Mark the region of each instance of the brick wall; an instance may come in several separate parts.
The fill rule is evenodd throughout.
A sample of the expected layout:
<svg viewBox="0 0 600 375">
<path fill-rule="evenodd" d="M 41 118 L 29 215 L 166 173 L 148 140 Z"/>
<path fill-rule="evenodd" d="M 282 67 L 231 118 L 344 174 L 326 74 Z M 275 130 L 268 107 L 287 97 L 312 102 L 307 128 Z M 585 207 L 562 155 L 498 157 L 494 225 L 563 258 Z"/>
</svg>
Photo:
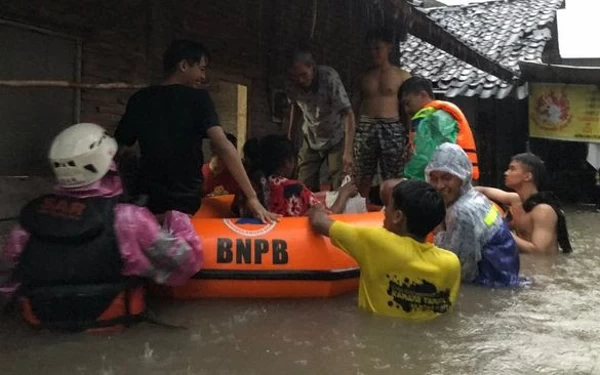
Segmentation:
<svg viewBox="0 0 600 375">
<path fill-rule="evenodd" d="M 309 37 L 312 23 L 312 3 L 305 0 L 222 0 L 218 1 L 168 0 L 115 0 L 101 1 L 79 0 L 28 0 L 20 2 L 0 0 L 1 18 L 76 36 L 83 38 L 83 82 L 109 82 L 114 81 L 137 82 L 156 82 L 161 76 L 161 56 L 166 46 L 174 37 L 187 37 L 203 42 L 213 53 L 209 74 L 212 79 L 222 78 L 249 86 L 249 136 L 281 131 L 280 125 L 270 122 L 269 88 L 281 86 L 283 70 L 283 54 L 297 39 Z M 365 53 L 362 49 L 362 37 L 367 30 L 364 1 L 329 0 L 318 2 L 318 13 L 314 39 L 319 48 L 317 55 L 319 61 L 337 68 L 349 91 L 353 79 L 362 68 Z M 127 90 L 109 91 L 83 90 L 82 95 L 81 120 L 96 122 L 113 129 L 124 110 L 125 103 L 133 91 Z"/>
<path fill-rule="evenodd" d="M 298 40 L 309 36 L 312 24 L 312 2 L 305 0 L 102 0 L 26 0 L 22 1 L 0 0 L 0 19 L 16 22 L 81 38 L 83 42 L 82 61 L 82 81 L 93 83 L 121 81 L 128 82 L 158 82 L 161 78 L 161 58 L 165 48 L 173 38 L 184 37 L 203 42 L 210 50 L 213 56 L 208 77 L 214 81 L 221 79 L 246 85 L 248 89 L 248 136 L 261 136 L 268 133 L 285 131 L 282 126 L 271 122 L 269 98 L 271 88 L 282 88 L 284 52 Z M 319 62 L 337 68 L 349 92 L 355 78 L 363 68 L 365 59 L 362 41 L 371 18 L 362 0 L 319 0 L 318 5 L 317 20 L 314 32 L 314 41 L 318 48 L 316 55 Z M 98 123 L 113 130 L 124 111 L 131 90 L 82 90 L 81 120 Z M 38 187 L 42 186 L 35 177 L 16 182 L 12 180 L 0 180 L 3 190 L 12 189 L 23 193 L 16 198 L 7 194 L 0 199 L 0 217 L 14 217 L 23 203 L 40 193 Z M 48 190 L 50 181 L 44 180 L 44 191 Z"/>
</svg>

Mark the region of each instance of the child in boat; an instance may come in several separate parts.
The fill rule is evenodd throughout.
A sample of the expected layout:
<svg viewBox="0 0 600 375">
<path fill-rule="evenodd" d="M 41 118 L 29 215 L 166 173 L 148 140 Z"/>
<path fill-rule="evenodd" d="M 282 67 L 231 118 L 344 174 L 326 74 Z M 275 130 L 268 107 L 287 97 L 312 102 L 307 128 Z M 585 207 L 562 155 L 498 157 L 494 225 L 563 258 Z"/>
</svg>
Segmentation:
<svg viewBox="0 0 600 375">
<path fill-rule="evenodd" d="M 447 212 L 444 222 L 436 231 L 434 243 L 455 253 L 461 261 L 462 277 L 464 281 L 486 286 L 498 287 L 505 286 L 517 286 L 521 283 L 519 278 L 520 262 L 518 249 L 507 224 L 494 204 L 486 197 L 474 189 L 471 182 L 472 164 L 464 150 L 460 146 L 450 143 L 444 143 L 437 147 L 425 170 L 427 180 L 442 194 Z"/>
<path fill-rule="evenodd" d="M 250 173 L 252 182 L 257 194 L 267 209 L 274 213 L 289 217 L 305 216 L 308 210 L 313 206 L 323 202 L 301 182 L 289 178 L 294 172 L 296 165 L 296 154 L 293 144 L 287 137 L 279 135 L 267 135 L 259 141 L 259 147 L 260 153 L 255 171 Z M 341 187 L 336 201 L 328 208 L 331 213 L 342 213 L 345 208 L 347 201 L 357 193 L 356 185 L 352 182 Z M 237 207 L 244 208 L 243 194 L 238 194 L 235 200 Z M 245 217 L 245 210 L 241 209 L 240 215 Z M 236 212 L 237 208 L 235 206 L 232 211 Z"/>
<path fill-rule="evenodd" d="M 55 138 L 50 149 L 49 158 L 58 182 L 54 193 L 42 196 L 28 203 L 21 212 L 18 224 L 11 232 L 5 245 L 0 252 L 0 309 L 15 296 L 25 299 L 36 319 L 27 319 L 30 323 L 42 326 L 55 326 L 78 330 L 94 327 L 100 316 L 107 317 L 104 313 L 120 295 L 141 295 L 131 288 L 135 277 L 148 278 L 159 284 L 181 285 L 199 270 L 202 264 L 202 246 L 187 214 L 171 210 L 166 212 L 162 229 L 149 209 L 122 201 L 122 183 L 112 159 L 117 151 L 117 145 L 114 139 L 108 136 L 103 128 L 95 124 L 84 123 L 74 125 L 66 129 Z M 140 313 L 131 310 L 128 302 L 114 319 L 116 325 L 132 321 Z M 107 327 L 111 321 L 103 319 L 102 326 Z"/>
<path fill-rule="evenodd" d="M 394 187 L 385 209 L 383 228 L 356 226 L 331 219 L 321 207 L 313 207 L 309 213 L 310 223 L 315 232 L 331 238 L 333 244 L 356 259 L 361 270 L 358 300 L 359 307 L 375 313 L 413 320 L 429 320 L 449 311 L 454 307 L 460 284 L 460 263 L 458 257 L 450 251 L 441 249 L 425 241 L 425 236 L 441 223 L 445 216 L 445 209 L 442 197 L 433 187 L 424 181 L 411 180 L 400 182 Z"/>
<path fill-rule="evenodd" d="M 258 138 L 254 137 L 247 140 L 243 147 L 243 164 L 247 172 L 255 170 L 260 156 L 259 142 Z"/>
</svg>

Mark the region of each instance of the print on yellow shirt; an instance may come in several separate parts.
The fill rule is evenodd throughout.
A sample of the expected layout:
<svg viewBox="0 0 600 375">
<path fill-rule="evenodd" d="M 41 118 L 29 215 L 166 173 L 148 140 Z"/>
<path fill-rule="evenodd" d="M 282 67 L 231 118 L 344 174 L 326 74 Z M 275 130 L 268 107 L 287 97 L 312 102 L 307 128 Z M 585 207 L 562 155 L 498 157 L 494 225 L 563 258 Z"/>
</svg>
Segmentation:
<svg viewBox="0 0 600 375">
<path fill-rule="evenodd" d="M 407 277 L 401 283 L 396 275 L 388 275 L 385 276 L 389 281 L 387 293 L 391 298 L 387 306 L 399 308 L 408 313 L 415 311 L 431 311 L 437 313 L 444 313 L 449 311 L 451 306 L 450 297 L 450 289 L 438 291 L 435 285 L 425 280 L 420 283 L 411 282 Z"/>
<path fill-rule="evenodd" d="M 409 237 L 397 235 L 383 228 L 360 227 L 337 221 L 332 224 L 329 234 L 333 244 L 357 260 L 360 266 L 360 273 L 358 300 L 359 307 L 371 312 L 413 320 L 429 320 L 452 310 L 455 303 L 460 285 L 460 263 L 458 257 L 453 253 L 426 242 L 419 242 Z"/>
</svg>

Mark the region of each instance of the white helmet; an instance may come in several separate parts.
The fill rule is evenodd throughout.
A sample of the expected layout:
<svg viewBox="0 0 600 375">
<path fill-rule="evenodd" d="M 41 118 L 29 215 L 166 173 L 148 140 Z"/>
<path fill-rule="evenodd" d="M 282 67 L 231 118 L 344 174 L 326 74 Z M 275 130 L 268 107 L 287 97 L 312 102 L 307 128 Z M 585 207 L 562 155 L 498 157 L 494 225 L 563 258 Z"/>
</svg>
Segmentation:
<svg viewBox="0 0 600 375">
<path fill-rule="evenodd" d="M 66 188 L 75 188 L 89 185 L 101 179 L 108 171 L 118 148 L 115 140 L 106 134 L 105 129 L 98 125 L 91 123 L 80 123 L 69 127 L 57 135 L 53 141 L 49 153 L 49 159 L 59 184 Z"/>
</svg>

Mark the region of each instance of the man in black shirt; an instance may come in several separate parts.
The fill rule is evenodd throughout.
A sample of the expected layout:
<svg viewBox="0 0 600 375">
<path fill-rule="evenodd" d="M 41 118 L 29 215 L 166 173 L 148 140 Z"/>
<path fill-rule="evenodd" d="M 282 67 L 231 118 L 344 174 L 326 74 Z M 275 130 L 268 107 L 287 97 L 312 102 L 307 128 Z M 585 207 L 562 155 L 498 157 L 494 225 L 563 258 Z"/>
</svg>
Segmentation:
<svg viewBox="0 0 600 375">
<path fill-rule="evenodd" d="M 278 216 L 267 211 L 258 200 L 235 148 L 226 137 L 222 128 L 218 125 L 219 121 L 212 101 L 207 91 L 199 88 L 206 77 L 206 68 L 209 58 L 208 52 L 201 44 L 185 40 L 177 40 L 169 46 L 163 58 L 163 66 L 166 77 L 162 84 L 148 87 L 136 92 L 129 100 L 126 110 L 116 130 L 115 137 L 120 145 L 131 146 L 139 142 L 141 154 L 139 177 L 139 192 L 149 196 L 148 207 L 154 214 L 161 214 L 168 210 L 176 210 L 193 215 L 200 207 L 202 195 L 202 138 L 209 138 L 217 154 L 237 181 L 241 189 L 249 199 L 251 209 L 256 217 L 265 221 L 277 220 Z"/>
</svg>

